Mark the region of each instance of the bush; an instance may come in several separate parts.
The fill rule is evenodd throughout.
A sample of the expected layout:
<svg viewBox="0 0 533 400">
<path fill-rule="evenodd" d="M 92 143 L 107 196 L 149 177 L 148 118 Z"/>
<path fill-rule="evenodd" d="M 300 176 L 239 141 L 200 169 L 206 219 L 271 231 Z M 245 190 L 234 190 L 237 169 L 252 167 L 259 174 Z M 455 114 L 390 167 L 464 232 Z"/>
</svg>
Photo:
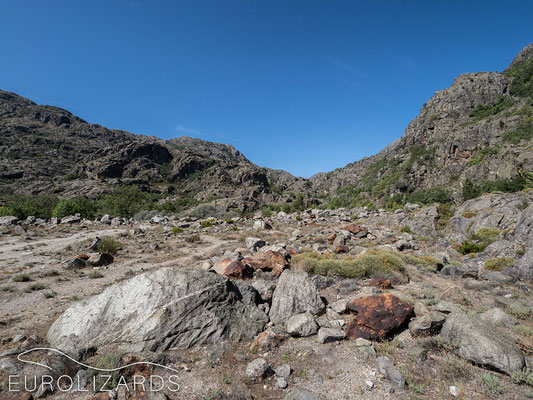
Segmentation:
<svg viewBox="0 0 533 400">
<path fill-rule="evenodd" d="M 529 307 L 523 306 L 517 303 L 513 303 L 508 305 L 507 309 L 509 313 L 513 316 L 518 319 L 522 319 L 522 320 L 526 319 L 531 315 L 531 311 Z"/>
<path fill-rule="evenodd" d="M 87 218 L 92 219 L 95 217 L 96 206 L 95 202 L 85 198 L 81 198 L 68 199 L 59 201 L 53 210 L 52 216 L 59 219 L 79 213 L 83 218 Z"/>
<path fill-rule="evenodd" d="M 22 220 L 30 216 L 34 216 L 38 218 L 49 219 L 52 215 L 52 211 L 58 202 L 58 198 L 54 196 L 31 196 L 33 197 L 18 195 L 11 195 L 4 199 L 8 203 L 0 208 L 0 216 L 15 216 Z"/>
<path fill-rule="evenodd" d="M 122 243 L 111 237 L 103 237 L 102 236 L 100 245 L 98 246 L 98 250 L 103 253 L 108 253 L 113 254 L 118 252 L 122 247 Z"/>
<path fill-rule="evenodd" d="M 480 149 L 476 154 L 472 156 L 468 164 L 471 165 L 477 165 L 481 163 L 485 157 L 492 155 L 498 154 L 500 150 L 498 147 L 489 147 L 491 146 Z"/>
<path fill-rule="evenodd" d="M 32 280 L 28 274 L 19 274 L 17 275 L 16 275 L 11 279 L 15 282 L 28 282 Z"/>
<path fill-rule="evenodd" d="M 533 58 L 528 60 L 520 63 L 506 70 L 504 73 L 505 76 L 512 78 L 512 80 L 509 89 L 511 95 L 522 97 L 531 97 L 533 94 Z"/>
<path fill-rule="evenodd" d="M 457 247 L 457 251 L 464 255 L 473 253 L 477 253 L 482 252 L 491 244 L 498 239 L 501 231 L 490 228 L 483 228 L 474 234 L 470 235 L 469 239 L 463 241 L 462 244 Z"/>
<path fill-rule="evenodd" d="M 477 121 L 497 114 L 511 107 L 515 103 L 510 97 L 502 96 L 493 103 L 486 105 L 478 105 L 476 109 L 469 116 L 473 118 Z"/>
<path fill-rule="evenodd" d="M 452 197 L 449 191 L 445 188 L 441 186 L 438 186 L 430 188 L 421 190 L 413 192 L 409 197 L 409 202 L 418 203 L 425 205 L 436 203 L 447 203 L 452 201 Z"/>
<path fill-rule="evenodd" d="M 491 258 L 486 260 L 485 263 L 485 269 L 492 271 L 500 271 L 505 268 L 512 266 L 514 262 L 514 260 L 510 258 L 506 257 L 504 258 Z"/>
<path fill-rule="evenodd" d="M 150 210 L 155 207 L 154 203 L 155 197 L 145 192 L 140 191 L 137 187 L 129 186 L 123 186 L 114 189 L 110 192 L 102 197 L 98 202 L 97 211 L 99 215 L 107 214 L 127 218 L 131 218 L 142 210 Z"/>
<path fill-rule="evenodd" d="M 513 381 L 514 382 L 518 384 L 522 384 L 530 386 L 533 386 L 533 373 L 530 371 L 526 371 L 516 370 L 518 371 L 513 371 L 510 376 Z"/>
<path fill-rule="evenodd" d="M 348 257 L 341 259 L 334 258 L 332 254 L 321 254 L 314 252 L 307 252 L 293 257 L 293 263 L 301 264 L 305 270 L 311 273 L 319 275 L 337 275 L 350 278 L 356 278 L 373 277 L 380 278 L 385 277 L 394 278 L 405 273 L 404 263 L 400 257 L 391 251 L 371 249 L 353 259 Z"/>
<path fill-rule="evenodd" d="M 526 188 L 526 179 L 525 179 L 519 175 L 517 175 L 509 179 L 485 180 L 481 185 L 477 186 L 473 184 L 470 180 L 465 181 L 462 193 L 464 201 L 478 197 L 483 193 L 500 192 L 511 193 L 520 191 Z"/>
<path fill-rule="evenodd" d="M 500 395 L 504 393 L 506 389 L 503 383 L 497 377 L 493 375 L 488 373 L 485 373 L 480 376 L 481 380 L 486 387 L 489 392 L 496 395 Z"/>
</svg>

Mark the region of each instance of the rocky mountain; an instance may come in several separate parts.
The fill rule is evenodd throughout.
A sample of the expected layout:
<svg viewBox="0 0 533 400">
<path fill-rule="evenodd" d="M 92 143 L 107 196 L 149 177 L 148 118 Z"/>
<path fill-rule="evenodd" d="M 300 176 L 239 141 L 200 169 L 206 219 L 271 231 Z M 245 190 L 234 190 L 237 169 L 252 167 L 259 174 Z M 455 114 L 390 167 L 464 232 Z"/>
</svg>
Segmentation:
<svg viewBox="0 0 533 400">
<path fill-rule="evenodd" d="M 331 172 L 314 176 L 313 185 L 318 195 L 327 198 L 335 198 L 344 203 L 370 201 L 391 205 L 404 203 L 411 198 L 435 200 L 439 198 L 452 198 L 458 201 L 463 200 L 463 191 L 467 192 L 467 198 L 483 191 L 501 190 L 508 191 L 524 185 L 523 171 L 533 171 L 533 147 L 530 142 L 533 137 L 533 44 L 523 49 L 515 58 L 507 69 L 501 73 L 495 72 L 466 73 L 457 77 L 449 88 L 437 92 L 422 108 L 420 113 L 407 127 L 403 136 L 375 155 L 347 165 Z"/>
<path fill-rule="evenodd" d="M 63 109 L 55 107 L 38 105 L 27 99 L 12 93 L 0 91 L 0 182 L 2 186 L 27 195 L 56 195 L 67 198 L 81 196 L 95 198 L 118 185 L 137 185 L 146 191 L 166 193 L 170 196 L 189 197 L 202 202 L 220 199 L 226 208 L 244 209 L 268 203 L 289 201 L 291 197 L 280 195 L 290 188 L 296 191 L 303 190 L 307 184 L 304 179 L 294 177 L 287 172 L 258 167 L 232 146 L 185 137 L 174 138 L 169 141 L 106 128 L 96 124 L 91 124 Z"/>
<path fill-rule="evenodd" d="M 91 124 L 61 108 L 38 105 L 13 93 L 0 90 L 0 184 L 4 193 L 8 191 L 31 195 L 55 195 L 62 198 L 83 197 L 96 198 L 118 186 L 134 185 L 143 191 L 160 194 L 160 200 L 193 199 L 195 203 L 211 203 L 226 210 L 235 209 L 241 211 L 255 209 L 271 204 L 288 204 L 299 195 L 304 198 L 298 204 L 307 206 L 320 204 L 324 207 L 351 207 L 361 205 L 384 206 L 392 210 L 408 202 L 428 203 L 452 201 L 459 202 L 492 191 L 518 191 L 531 184 L 529 174 L 533 166 L 533 44 L 520 52 L 505 71 L 469 73 L 458 76 L 449 88 L 439 91 L 423 106 L 419 115 L 410 123 L 402 136 L 377 154 L 328 173 L 318 173 L 309 179 L 297 178 L 284 171 L 258 167 L 232 146 L 186 137 L 179 137 L 167 141 Z"/>
</svg>

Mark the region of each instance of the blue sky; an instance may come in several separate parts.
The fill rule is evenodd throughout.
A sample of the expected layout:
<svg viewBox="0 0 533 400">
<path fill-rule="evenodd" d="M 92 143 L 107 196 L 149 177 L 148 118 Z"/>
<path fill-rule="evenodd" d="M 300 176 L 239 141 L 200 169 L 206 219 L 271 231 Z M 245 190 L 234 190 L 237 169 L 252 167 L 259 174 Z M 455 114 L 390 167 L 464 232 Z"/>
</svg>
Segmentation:
<svg viewBox="0 0 533 400">
<path fill-rule="evenodd" d="M 183 135 L 232 144 L 258 165 L 284 169 L 300 177 L 331 170 L 374 153 L 402 135 L 405 128 L 435 91 L 448 87 L 459 73 L 503 70 L 517 53 L 533 40 L 533 1 L 454 1 L 228 0 L 181 1 L 147 0 L 0 0 L 0 88 L 18 93 L 38 103 L 63 107 L 89 121 L 113 128 L 166 138 Z"/>
</svg>

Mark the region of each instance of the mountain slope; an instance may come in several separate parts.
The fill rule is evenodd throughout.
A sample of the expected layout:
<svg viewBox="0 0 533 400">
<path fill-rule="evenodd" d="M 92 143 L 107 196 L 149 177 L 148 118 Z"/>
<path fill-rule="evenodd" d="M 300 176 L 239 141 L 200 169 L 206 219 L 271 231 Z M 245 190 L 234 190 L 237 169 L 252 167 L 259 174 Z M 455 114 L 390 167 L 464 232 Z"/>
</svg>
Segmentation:
<svg viewBox="0 0 533 400">
<path fill-rule="evenodd" d="M 514 186 L 523 186 L 525 182 L 520 177 L 520 170 L 533 171 L 533 152 L 531 144 L 533 128 L 533 88 L 532 84 L 533 68 L 533 44 L 520 52 L 504 73 L 490 72 L 469 73 L 458 76 L 449 88 L 437 92 L 422 108 L 420 113 L 408 126 L 403 136 L 377 154 L 328 173 L 315 176 L 313 182 L 317 195 L 345 204 L 370 201 L 391 206 L 400 205 L 410 199 L 427 201 L 452 198 L 461 201 L 466 190 L 466 197 L 491 188 L 512 190 Z"/>
<path fill-rule="evenodd" d="M 285 172 L 258 167 L 232 146 L 185 137 L 174 138 L 168 141 L 117 130 L 111 130 L 96 124 L 91 124 L 60 108 L 38 105 L 29 100 L 12 93 L 0 90 L 0 183 L 5 191 L 8 187 L 17 192 L 28 195 L 58 195 L 65 198 L 81 196 L 96 198 L 118 185 L 136 185 L 145 191 L 167 193 L 171 196 L 189 197 L 201 202 L 220 199 L 225 207 L 243 210 L 268 203 L 289 201 L 291 196 L 281 195 L 289 188 L 302 191 L 307 182 Z"/>
</svg>

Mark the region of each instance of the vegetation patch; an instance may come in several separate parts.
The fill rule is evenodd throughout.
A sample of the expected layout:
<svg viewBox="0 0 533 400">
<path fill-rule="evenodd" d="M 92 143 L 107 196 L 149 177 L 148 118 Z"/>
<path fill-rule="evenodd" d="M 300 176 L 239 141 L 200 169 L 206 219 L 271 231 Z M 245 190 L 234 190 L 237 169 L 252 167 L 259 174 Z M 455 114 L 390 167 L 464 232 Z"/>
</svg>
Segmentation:
<svg viewBox="0 0 533 400">
<path fill-rule="evenodd" d="M 97 249 L 101 252 L 103 252 L 113 254 L 118 252 L 122 247 L 122 243 L 112 237 L 111 237 L 106 236 L 101 238 L 101 242 Z"/>
<path fill-rule="evenodd" d="M 482 252 L 491 244 L 499 238 L 501 231 L 491 228 L 481 228 L 479 231 L 471 235 L 470 235 L 469 239 L 464 240 L 456 249 L 458 251 L 463 255 Z"/>
<path fill-rule="evenodd" d="M 524 97 L 533 97 L 533 58 L 515 65 L 512 67 L 507 69 L 503 74 L 508 77 L 512 78 L 511 83 L 509 89 L 510 94 L 515 96 Z"/>
<path fill-rule="evenodd" d="M 510 97 L 506 96 L 502 96 L 493 103 L 486 105 L 478 105 L 474 111 L 469 115 L 476 121 L 490 117 L 508 109 L 515 103 Z"/>
<path fill-rule="evenodd" d="M 486 260 L 485 263 L 485 269 L 492 271 L 500 271 L 513 265 L 514 264 L 514 260 L 510 258 L 506 257 L 502 257 L 498 258 L 491 258 Z"/>
<path fill-rule="evenodd" d="M 480 185 L 475 185 L 469 180 L 465 181 L 462 192 L 464 201 L 471 199 L 476 198 L 485 193 L 498 192 L 512 193 L 520 191 L 526 188 L 526 179 L 518 175 L 517 175 L 509 179 L 486 180 Z"/>
<path fill-rule="evenodd" d="M 477 165 L 481 163 L 485 158 L 499 153 L 500 149 L 499 147 L 492 147 L 488 146 L 483 148 L 475 153 L 471 158 L 468 164 L 471 165 Z"/>
</svg>

